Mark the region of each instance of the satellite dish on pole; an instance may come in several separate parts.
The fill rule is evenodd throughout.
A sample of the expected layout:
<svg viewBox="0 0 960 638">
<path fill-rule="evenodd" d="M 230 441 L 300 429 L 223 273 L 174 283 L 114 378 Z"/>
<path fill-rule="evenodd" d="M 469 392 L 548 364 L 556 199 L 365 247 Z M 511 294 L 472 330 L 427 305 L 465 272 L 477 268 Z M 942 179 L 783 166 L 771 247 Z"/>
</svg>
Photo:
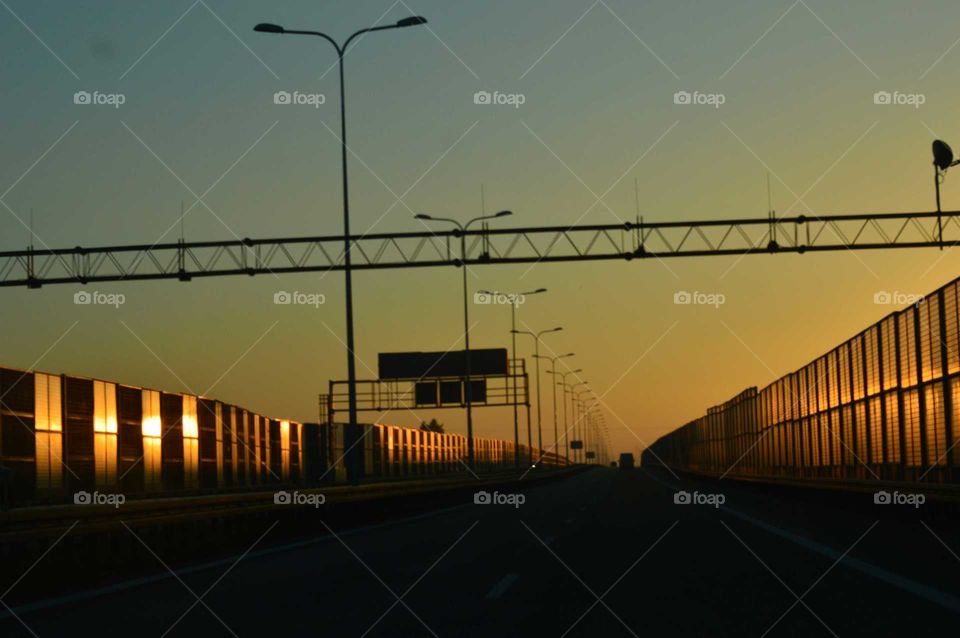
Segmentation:
<svg viewBox="0 0 960 638">
<path fill-rule="evenodd" d="M 956 164 L 953 151 L 947 143 L 941 140 L 935 140 L 932 145 L 932 150 L 934 158 L 934 163 L 941 172 Z"/>
</svg>

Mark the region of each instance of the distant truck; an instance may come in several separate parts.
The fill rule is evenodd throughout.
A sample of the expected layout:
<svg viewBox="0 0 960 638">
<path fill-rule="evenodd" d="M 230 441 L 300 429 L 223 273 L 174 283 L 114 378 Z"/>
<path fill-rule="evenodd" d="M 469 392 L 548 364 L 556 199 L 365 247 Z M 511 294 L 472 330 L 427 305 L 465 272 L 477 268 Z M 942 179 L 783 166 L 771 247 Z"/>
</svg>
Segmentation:
<svg viewBox="0 0 960 638">
<path fill-rule="evenodd" d="M 620 469 L 625 470 L 630 469 L 634 469 L 634 457 L 632 453 L 620 453 L 619 465 Z"/>
</svg>

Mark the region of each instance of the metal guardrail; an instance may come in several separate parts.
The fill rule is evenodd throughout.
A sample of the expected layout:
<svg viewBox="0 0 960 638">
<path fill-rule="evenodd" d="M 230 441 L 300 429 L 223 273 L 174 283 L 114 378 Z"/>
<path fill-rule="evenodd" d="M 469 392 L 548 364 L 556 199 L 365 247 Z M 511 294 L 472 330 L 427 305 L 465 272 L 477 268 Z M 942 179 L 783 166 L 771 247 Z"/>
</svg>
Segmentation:
<svg viewBox="0 0 960 638">
<path fill-rule="evenodd" d="M 725 480 L 756 484 L 845 493 L 873 494 L 879 491 L 898 492 L 909 494 L 923 494 L 927 500 L 960 505 L 960 486 L 925 482 L 851 479 L 839 479 L 819 477 L 802 478 L 764 475 L 731 474 L 724 476 L 717 472 L 703 471 L 670 466 L 653 466 L 668 468 L 675 473 L 686 474 L 716 480 Z"/>
<path fill-rule="evenodd" d="M 61 536 L 65 528 L 78 523 L 71 535 L 95 533 L 115 529 L 119 521 L 132 527 L 141 525 L 162 526 L 193 521 L 205 521 L 279 511 L 288 512 L 300 506 L 274 503 L 273 496 L 275 491 L 297 489 L 289 485 L 277 485 L 275 489 L 253 492 L 129 500 L 119 508 L 108 505 L 58 505 L 20 508 L 0 513 L 0 545 Z M 480 474 L 479 479 L 466 473 L 453 476 L 393 481 L 354 486 L 327 486 L 299 489 L 301 494 L 325 494 L 329 505 L 355 503 L 372 500 L 420 495 L 472 487 L 481 488 L 520 480 L 527 481 L 556 477 L 582 470 L 584 466 L 544 469 L 525 474 L 513 469 Z"/>
</svg>

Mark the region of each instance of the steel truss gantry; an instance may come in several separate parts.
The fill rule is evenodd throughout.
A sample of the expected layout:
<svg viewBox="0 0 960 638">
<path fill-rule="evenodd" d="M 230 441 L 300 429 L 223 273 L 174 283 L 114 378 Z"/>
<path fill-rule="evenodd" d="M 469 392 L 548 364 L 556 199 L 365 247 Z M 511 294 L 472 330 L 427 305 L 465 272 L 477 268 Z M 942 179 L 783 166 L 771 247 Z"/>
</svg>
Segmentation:
<svg viewBox="0 0 960 638">
<path fill-rule="evenodd" d="M 742 255 L 757 253 L 775 254 L 897 248 L 942 248 L 960 243 L 960 212 L 904 212 L 886 213 L 666 222 L 478 229 L 467 231 L 467 265 L 659 259 L 676 257 Z M 0 252 L 0 287 L 39 287 L 43 285 L 171 279 L 188 280 L 200 277 L 342 271 L 343 235 L 185 242 L 50 249 L 38 248 Z M 353 270 L 370 270 L 460 265 L 459 230 L 364 234 L 353 237 Z"/>
</svg>

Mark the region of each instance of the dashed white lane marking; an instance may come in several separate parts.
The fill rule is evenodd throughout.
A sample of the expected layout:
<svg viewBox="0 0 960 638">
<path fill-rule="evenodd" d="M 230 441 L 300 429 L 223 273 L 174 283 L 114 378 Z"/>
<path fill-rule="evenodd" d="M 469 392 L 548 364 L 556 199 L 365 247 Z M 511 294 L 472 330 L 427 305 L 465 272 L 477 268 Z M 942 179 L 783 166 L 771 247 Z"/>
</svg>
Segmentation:
<svg viewBox="0 0 960 638">
<path fill-rule="evenodd" d="M 505 576 L 487 593 L 486 598 L 489 599 L 499 599 L 519 578 L 519 574 L 512 573 Z"/>
</svg>

